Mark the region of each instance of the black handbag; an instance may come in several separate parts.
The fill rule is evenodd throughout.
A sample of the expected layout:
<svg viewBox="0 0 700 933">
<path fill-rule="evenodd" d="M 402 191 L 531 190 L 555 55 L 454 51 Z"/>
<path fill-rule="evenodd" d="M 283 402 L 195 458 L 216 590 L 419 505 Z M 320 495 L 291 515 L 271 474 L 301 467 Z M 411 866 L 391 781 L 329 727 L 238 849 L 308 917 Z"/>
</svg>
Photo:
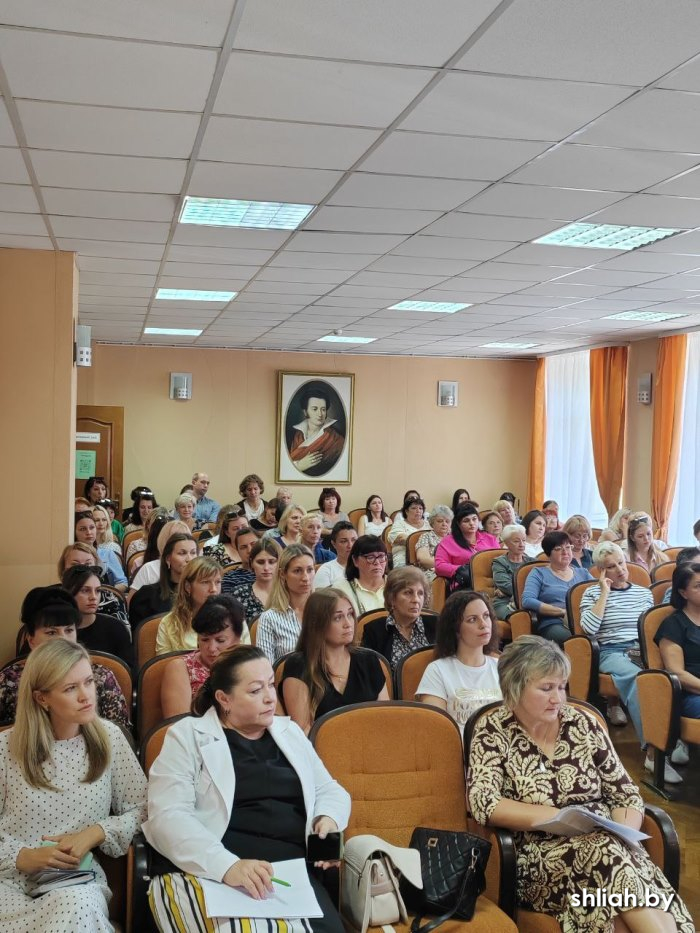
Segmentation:
<svg viewBox="0 0 700 933">
<path fill-rule="evenodd" d="M 451 585 L 451 591 L 453 592 L 462 589 L 472 589 L 472 573 L 470 563 L 467 563 L 460 566 L 452 578 Z"/>
<path fill-rule="evenodd" d="M 478 896 L 485 890 L 485 869 L 492 844 L 481 837 L 465 832 L 418 827 L 413 831 L 410 846 L 420 852 L 423 889 L 418 889 L 402 878 L 401 892 L 407 905 L 416 915 L 411 925 L 411 933 L 430 933 L 440 925 L 453 917 L 467 921 L 472 920 Z M 421 927 L 421 920 L 425 914 L 438 915 Z"/>
</svg>

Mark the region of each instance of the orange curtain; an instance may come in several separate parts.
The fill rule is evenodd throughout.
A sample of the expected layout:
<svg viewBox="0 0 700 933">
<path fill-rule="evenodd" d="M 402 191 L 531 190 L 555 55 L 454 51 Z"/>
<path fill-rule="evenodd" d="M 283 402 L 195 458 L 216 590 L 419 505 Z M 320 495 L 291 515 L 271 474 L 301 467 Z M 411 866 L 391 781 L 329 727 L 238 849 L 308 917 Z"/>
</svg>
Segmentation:
<svg viewBox="0 0 700 933">
<path fill-rule="evenodd" d="M 651 475 L 652 518 L 661 538 L 666 541 L 668 523 L 676 484 L 679 464 L 682 413 L 687 354 L 687 335 L 679 335 L 659 339 L 655 384 L 653 422 Z"/>
<path fill-rule="evenodd" d="M 546 439 L 546 397 L 545 376 L 546 360 L 543 356 L 537 360 L 536 380 L 535 385 L 533 419 L 531 442 L 530 465 L 527 496 L 527 509 L 541 508 L 544 498 L 545 474 Z"/>
<path fill-rule="evenodd" d="M 594 462 L 598 488 L 609 517 L 619 509 L 623 477 L 626 412 L 628 347 L 607 347 L 590 351 L 590 402 L 591 432 Z"/>
</svg>

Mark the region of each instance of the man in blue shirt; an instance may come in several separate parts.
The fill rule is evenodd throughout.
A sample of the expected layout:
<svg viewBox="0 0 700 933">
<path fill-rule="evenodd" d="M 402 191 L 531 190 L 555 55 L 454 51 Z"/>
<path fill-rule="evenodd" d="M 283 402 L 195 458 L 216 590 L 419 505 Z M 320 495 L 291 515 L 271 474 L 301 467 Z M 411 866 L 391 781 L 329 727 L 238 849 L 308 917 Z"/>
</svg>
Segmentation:
<svg viewBox="0 0 700 933">
<path fill-rule="evenodd" d="M 208 475 L 202 472 L 196 472 L 192 477 L 193 493 L 197 500 L 195 511 L 195 519 L 203 523 L 211 522 L 215 522 L 220 508 L 219 504 L 214 500 L 207 497 L 207 494 L 210 483 Z"/>
</svg>

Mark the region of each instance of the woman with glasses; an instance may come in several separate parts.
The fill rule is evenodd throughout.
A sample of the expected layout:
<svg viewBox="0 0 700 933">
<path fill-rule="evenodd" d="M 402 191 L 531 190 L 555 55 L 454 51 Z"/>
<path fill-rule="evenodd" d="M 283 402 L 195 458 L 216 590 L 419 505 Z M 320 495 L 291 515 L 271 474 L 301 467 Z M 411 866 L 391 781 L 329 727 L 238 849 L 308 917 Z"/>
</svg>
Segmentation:
<svg viewBox="0 0 700 933">
<path fill-rule="evenodd" d="M 358 616 L 367 611 L 384 608 L 384 586 L 387 567 L 387 554 L 386 547 L 381 539 L 372 535 L 362 535 L 354 542 L 346 568 L 345 579 L 336 582 L 333 587 L 344 593 L 350 601 Z"/>
<path fill-rule="evenodd" d="M 90 566 L 74 566 L 65 571 L 62 578 L 62 586 L 76 601 L 80 615 L 80 623 L 78 631 L 78 641 L 91 651 L 95 650 L 110 653 L 122 659 L 130 667 L 133 662 L 133 650 L 129 630 L 123 623 L 113 617 L 98 612 L 102 582 L 102 572 L 100 567 Z"/>
<path fill-rule="evenodd" d="M 409 498 L 404 500 L 400 515 L 396 516 L 393 524 L 387 533 L 387 540 L 392 549 L 393 567 L 405 566 L 407 557 L 406 552 L 406 543 L 409 535 L 416 531 L 430 531 L 430 526 L 425 517 L 425 502 L 420 498 Z"/>
<path fill-rule="evenodd" d="M 389 615 L 365 624 L 362 635 L 362 646 L 372 649 L 384 655 L 394 671 L 402 658 L 416 649 L 434 644 L 436 636 L 436 620 L 432 617 L 423 618 L 421 614 L 426 600 L 427 582 L 422 570 L 413 566 L 394 569 L 389 573 L 384 588 L 384 603 Z"/>
<path fill-rule="evenodd" d="M 547 533 L 542 540 L 542 549 L 549 560 L 549 565 L 536 566 L 529 574 L 524 588 L 522 604 L 524 608 L 537 614 L 537 634 L 561 645 L 573 635 L 567 624 L 566 597 L 569 589 L 579 582 L 595 581 L 589 571 L 583 568 L 571 566 L 573 553 L 571 540 L 563 530 Z"/>
<path fill-rule="evenodd" d="M 593 552 L 588 546 L 592 536 L 592 527 L 584 515 L 576 514 L 568 518 L 562 529 L 570 538 L 572 546 L 572 566 L 588 569 L 593 565 Z"/>
</svg>

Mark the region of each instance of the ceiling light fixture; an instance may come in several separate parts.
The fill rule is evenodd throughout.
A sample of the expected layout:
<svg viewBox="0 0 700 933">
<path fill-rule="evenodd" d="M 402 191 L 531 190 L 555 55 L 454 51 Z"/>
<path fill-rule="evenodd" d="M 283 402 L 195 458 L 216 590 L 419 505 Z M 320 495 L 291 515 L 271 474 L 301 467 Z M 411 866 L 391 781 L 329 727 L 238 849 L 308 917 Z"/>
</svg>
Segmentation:
<svg viewBox="0 0 700 933">
<path fill-rule="evenodd" d="M 481 345 L 482 348 L 503 349 L 531 349 L 540 345 L 533 343 L 503 342 L 493 342 Z"/>
<path fill-rule="evenodd" d="M 409 311 L 416 311 L 442 313 L 453 313 L 472 306 L 471 304 L 463 303 L 438 302 L 405 300 L 389 307 L 388 310 Z"/>
<path fill-rule="evenodd" d="M 186 196 L 179 219 L 179 223 L 216 226 L 267 229 L 295 230 L 308 216 L 317 205 L 228 199 L 192 197 Z"/>
<path fill-rule="evenodd" d="M 331 334 L 318 339 L 317 342 L 349 343 L 366 344 L 373 342 L 378 338 L 355 336 L 345 336 L 337 334 Z"/>
<path fill-rule="evenodd" d="M 210 302 L 225 303 L 236 297 L 238 293 L 229 291 L 215 291 L 184 289 L 177 289 L 159 288 L 155 296 L 157 300 L 203 301 Z"/>
<path fill-rule="evenodd" d="M 162 327 L 146 327 L 144 331 L 146 335 L 186 336 L 197 337 L 203 333 L 202 329 L 160 328 Z"/>
<path fill-rule="evenodd" d="M 602 320 L 611 320 L 634 321 L 651 323 L 655 323 L 678 318 L 686 317 L 687 315 L 680 313 L 641 311 L 626 311 L 603 317 Z"/>
<path fill-rule="evenodd" d="M 583 223 L 573 223 L 532 241 L 537 244 L 618 250 L 633 250 L 680 233 L 682 229 Z"/>
</svg>

